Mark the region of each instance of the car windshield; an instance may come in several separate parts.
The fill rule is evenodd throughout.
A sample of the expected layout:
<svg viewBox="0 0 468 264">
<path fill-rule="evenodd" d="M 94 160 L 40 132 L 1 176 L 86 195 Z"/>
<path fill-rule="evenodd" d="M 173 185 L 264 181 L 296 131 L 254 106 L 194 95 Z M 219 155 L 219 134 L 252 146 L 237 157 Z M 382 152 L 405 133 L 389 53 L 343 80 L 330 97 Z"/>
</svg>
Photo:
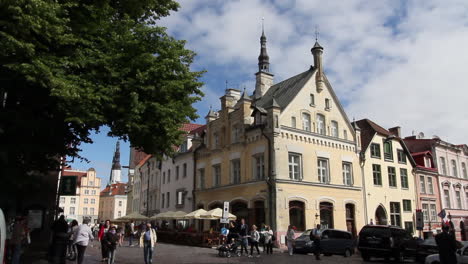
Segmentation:
<svg viewBox="0 0 468 264">
<path fill-rule="evenodd" d="M 307 230 L 300 235 L 300 237 L 301 237 L 308 236 L 306 237 L 310 236 L 310 234 L 312 230 L 310 229 L 308 230 Z"/>
</svg>

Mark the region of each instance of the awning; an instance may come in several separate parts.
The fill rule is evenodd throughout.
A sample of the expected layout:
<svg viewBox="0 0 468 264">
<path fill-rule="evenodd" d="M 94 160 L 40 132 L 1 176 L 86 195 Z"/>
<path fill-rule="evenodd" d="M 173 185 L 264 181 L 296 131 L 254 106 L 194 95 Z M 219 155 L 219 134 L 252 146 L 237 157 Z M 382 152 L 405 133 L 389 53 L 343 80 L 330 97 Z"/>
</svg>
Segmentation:
<svg viewBox="0 0 468 264">
<path fill-rule="evenodd" d="M 201 215 L 201 218 L 204 219 L 209 219 L 213 220 L 220 219 L 222 218 L 223 210 L 220 208 L 217 208 L 213 209 L 204 214 Z M 236 220 L 237 218 L 236 216 L 230 213 L 229 214 L 229 220 Z"/>
</svg>

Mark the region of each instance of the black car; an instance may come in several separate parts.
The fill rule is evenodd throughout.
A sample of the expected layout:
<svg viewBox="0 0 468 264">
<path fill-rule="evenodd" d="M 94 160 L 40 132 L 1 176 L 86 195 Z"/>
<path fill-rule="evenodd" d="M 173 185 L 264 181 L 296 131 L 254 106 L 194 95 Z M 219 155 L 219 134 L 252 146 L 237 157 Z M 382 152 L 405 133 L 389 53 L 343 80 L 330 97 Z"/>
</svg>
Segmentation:
<svg viewBox="0 0 468 264">
<path fill-rule="evenodd" d="M 425 259 L 428 255 L 437 254 L 439 253 L 438 247 L 436 243 L 434 238 L 427 238 L 429 239 L 422 240 L 418 245 L 415 258 L 417 262 L 424 263 Z"/>
<path fill-rule="evenodd" d="M 356 241 L 349 232 L 340 230 L 332 229 L 324 229 L 321 234 L 321 242 L 320 242 L 322 253 L 327 256 L 332 255 L 342 255 L 348 257 L 355 253 Z M 310 233 L 313 229 L 309 229 L 296 238 L 293 244 L 294 246 L 294 252 L 301 253 L 313 253 L 314 249 L 313 241 L 310 240 Z"/>
<path fill-rule="evenodd" d="M 413 238 L 409 232 L 397 226 L 369 225 L 365 225 L 361 230 L 359 234 L 358 248 L 361 253 L 362 258 L 366 261 L 373 257 L 393 258 L 401 263 L 406 256 L 414 257 L 416 254 L 419 242 L 419 238 Z"/>
</svg>

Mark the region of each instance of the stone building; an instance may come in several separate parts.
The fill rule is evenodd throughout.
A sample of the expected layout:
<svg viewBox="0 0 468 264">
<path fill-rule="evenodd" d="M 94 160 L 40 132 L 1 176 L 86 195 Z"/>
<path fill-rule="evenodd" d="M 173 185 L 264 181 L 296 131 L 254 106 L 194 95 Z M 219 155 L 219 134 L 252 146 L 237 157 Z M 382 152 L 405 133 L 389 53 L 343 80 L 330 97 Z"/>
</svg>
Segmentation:
<svg viewBox="0 0 468 264">
<path fill-rule="evenodd" d="M 266 48 L 266 38 L 263 32 L 260 41 L 261 46 L 254 94 L 250 96 L 245 92 L 234 89 L 227 89 L 225 95 L 221 97 L 221 110 L 217 111 L 210 110 L 206 118 L 206 131 L 196 151 L 196 176 L 195 206 L 207 210 L 222 206 L 222 202 L 230 201 L 230 211 L 240 219 L 245 218 L 249 224 L 270 224 L 277 233 L 278 243 L 284 245 L 286 232 L 288 225 L 294 225 L 298 232 L 313 228 L 319 222 L 326 228 L 344 229 L 356 234 L 364 222 L 362 188 L 359 163 L 359 132 L 356 133 L 323 71 L 322 58 L 323 48 L 316 42 L 312 49 L 314 65 L 303 72 L 276 84 L 273 84 L 274 75 L 269 71 L 270 66 Z"/>
<path fill-rule="evenodd" d="M 82 223 L 83 219 L 87 219 L 91 220 L 91 223 L 97 223 L 100 198 L 99 196 L 99 192 L 101 184 L 101 179 L 96 176 L 96 171 L 92 168 L 85 171 L 74 170 L 70 168 L 64 168 L 62 176 L 77 176 L 77 184 L 76 195 L 72 196 L 59 196 L 59 207 L 63 209 L 63 212 L 67 219 L 74 219 L 81 223 Z"/>
<path fill-rule="evenodd" d="M 383 128 L 369 119 L 364 119 L 355 122 L 356 129 L 361 131 L 361 142 L 362 146 L 361 155 L 361 163 L 363 176 L 365 180 L 363 192 L 364 198 L 364 208 L 367 218 L 366 223 L 373 221 L 374 224 L 383 225 L 395 225 L 406 229 L 412 233 L 415 233 L 415 226 L 414 219 L 417 202 L 416 190 L 413 169 L 415 163 L 408 149 L 400 136 L 400 128 L 396 127 L 388 130 Z"/>
</svg>

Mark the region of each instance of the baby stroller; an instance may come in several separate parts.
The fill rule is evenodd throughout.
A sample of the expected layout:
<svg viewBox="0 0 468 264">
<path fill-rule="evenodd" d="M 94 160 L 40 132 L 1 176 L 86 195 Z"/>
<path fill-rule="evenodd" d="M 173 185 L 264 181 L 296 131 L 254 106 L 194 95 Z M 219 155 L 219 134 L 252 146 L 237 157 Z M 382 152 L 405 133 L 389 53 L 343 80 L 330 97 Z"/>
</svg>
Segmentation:
<svg viewBox="0 0 468 264">
<path fill-rule="evenodd" d="M 234 255 L 240 256 L 241 255 L 238 249 L 240 245 L 240 241 L 233 238 L 231 242 L 232 243 L 226 243 L 222 245 L 217 248 L 219 257 L 227 257 L 229 258 Z"/>
</svg>

